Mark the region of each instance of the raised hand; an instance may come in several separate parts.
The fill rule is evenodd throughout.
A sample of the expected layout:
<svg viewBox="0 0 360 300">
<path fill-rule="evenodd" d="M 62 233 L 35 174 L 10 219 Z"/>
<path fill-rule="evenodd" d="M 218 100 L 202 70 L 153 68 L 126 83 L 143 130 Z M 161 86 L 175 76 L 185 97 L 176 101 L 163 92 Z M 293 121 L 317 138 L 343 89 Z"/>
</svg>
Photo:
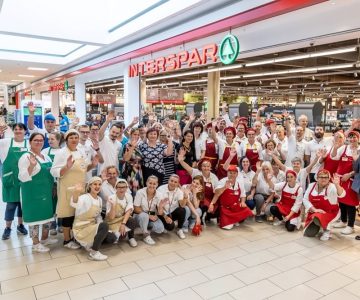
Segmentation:
<svg viewBox="0 0 360 300">
<path fill-rule="evenodd" d="M 0 135 L 3 135 L 7 129 L 8 126 L 5 124 L 1 125 L 0 126 Z"/>
<path fill-rule="evenodd" d="M 84 192 L 84 184 L 80 183 L 76 183 L 74 187 L 74 192 L 81 194 L 80 193 Z"/>
<path fill-rule="evenodd" d="M 257 171 L 261 171 L 261 161 L 259 161 L 256 163 L 256 167 Z"/>
<path fill-rule="evenodd" d="M 29 102 L 28 105 L 29 114 L 34 114 L 36 108 L 35 107 L 34 103 L 33 102 Z"/>
<path fill-rule="evenodd" d="M 93 138 L 94 139 L 91 139 L 92 144 L 91 147 L 96 151 L 98 148 L 99 150 L 99 141 L 97 139 Z"/>
<path fill-rule="evenodd" d="M 232 185 L 231 181 L 227 180 L 225 184 L 225 188 L 228 189 L 229 189 L 233 186 Z"/>
<path fill-rule="evenodd" d="M 186 153 L 186 151 L 182 146 L 179 150 L 178 155 L 184 157 L 185 157 Z"/>
<path fill-rule="evenodd" d="M 74 164 L 75 160 L 74 160 L 72 155 L 70 155 L 67 159 L 66 166 L 68 169 L 72 168 L 72 167 Z"/>
<path fill-rule="evenodd" d="M 340 176 L 336 174 L 334 174 L 332 180 L 332 182 L 336 185 L 340 185 Z"/>
<path fill-rule="evenodd" d="M 34 155 L 32 154 L 31 153 L 28 157 L 29 163 L 30 163 L 30 167 L 33 168 L 36 166 L 37 162 L 37 161 Z"/>
<path fill-rule="evenodd" d="M 321 148 L 323 149 L 319 149 L 316 153 L 316 157 L 318 158 L 323 157 L 321 158 L 326 158 L 327 154 L 327 152 L 325 148 Z"/>
<path fill-rule="evenodd" d="M 135 116 L 132 121 L 131 124 L 135 125 L 136 124 L 139 122 L 139 117 L 137 116 Z"/>
<path fill-rule="evenodd" d="M 110 121 L 115 120 L 115 112 L 112 110 L 111 109 L 108 113 L 108 114 L 106 118 L 107 121 L 112 122 Z"/>
<path fill-rule="evenodd" d="M 95 167 L 99 164 L 99 157 L 100 156 L 96 155 L 92 158 L 92 166 Z"/>
<path fill-rule="evenodd" d="M 105 168 L 101 173 L 101 175 L 100 175 L 102 180 L 104 181 L 109 179 L 108 175 L 107 177 L 107 172 Z"/>
<path fill-rule="evenodd" d="M 75 117 L 72 121 L 72 124 L 75 128 L 80 122 L 80 118 L 79 117 Z"/>
<path fill-rule="evenodd" d="M 237 152 L 235 148 L 231 148 L 230 153 L 230 155 L 231 157 L 235 157 L 237 154 Z"/>
</svg>

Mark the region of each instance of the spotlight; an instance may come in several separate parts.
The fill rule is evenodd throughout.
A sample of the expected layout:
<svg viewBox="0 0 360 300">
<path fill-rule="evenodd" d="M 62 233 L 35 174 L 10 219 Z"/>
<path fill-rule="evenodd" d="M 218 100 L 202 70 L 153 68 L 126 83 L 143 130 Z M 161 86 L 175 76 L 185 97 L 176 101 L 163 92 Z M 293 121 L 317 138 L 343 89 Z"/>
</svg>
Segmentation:
<svg viewBox="0 0 360 300">
<path fill-rule="evenodd" d="M 304 87 L 305 89 L 307 86 L 307 84 L 305 84 Z"/>
<path fill-rule="evenodd" d="M 355 78 L 359 76 L 358 75 L 357 72 L 354 72 L 354 76 Z"/>
<path fill-rule="evenodd" d="M 292 87 L 292 83 L 289 87 L 290 90 Z"/>
<path fill-rule="evenodd" d="M 324 87 L 322 86 L 325 84 L 321 83 L 320 87 Z"/>
<path fill-rule="evenodd" d="M 260 86 L 262 83 L 261 79 L 259 82 Z"/>
<path fill-rule="evenodd" d="M 245 83 L 246 87 L 248 84 L 248 82 L 246 80 Z"/>
<path fill-rule="evenodd" d="M 337 90 L 338 90 L 339 92 L 340 88 L 339 86 Z"/>
<path fill-rule="evenodd" d="M 279 84 L 279 83 L 277 79 L 275 81 L 276 86 L 277 85 Z"/>
<path fill-rule="evenodd" d="M 315 80 L 315 76 L 312 76 L 312 80 Z"/>
</svg>

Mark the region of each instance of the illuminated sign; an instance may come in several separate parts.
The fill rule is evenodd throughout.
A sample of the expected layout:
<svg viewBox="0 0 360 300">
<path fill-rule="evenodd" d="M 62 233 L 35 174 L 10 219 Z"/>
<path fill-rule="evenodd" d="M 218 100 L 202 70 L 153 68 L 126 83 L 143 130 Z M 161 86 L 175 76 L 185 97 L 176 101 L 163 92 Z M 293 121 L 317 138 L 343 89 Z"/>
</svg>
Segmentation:
<svg viewBox="0 0 360 300">
<path fill-rule="evenodd" d="M 226 36 L 225 36 L 222 41 L 220 45 L 219 53 L 219 57 L 222 63 L 227 65 L 235 62 L 238 56 L 240 48 L 239 42 L 236 36 L 230 34 Z"/>
</svg>

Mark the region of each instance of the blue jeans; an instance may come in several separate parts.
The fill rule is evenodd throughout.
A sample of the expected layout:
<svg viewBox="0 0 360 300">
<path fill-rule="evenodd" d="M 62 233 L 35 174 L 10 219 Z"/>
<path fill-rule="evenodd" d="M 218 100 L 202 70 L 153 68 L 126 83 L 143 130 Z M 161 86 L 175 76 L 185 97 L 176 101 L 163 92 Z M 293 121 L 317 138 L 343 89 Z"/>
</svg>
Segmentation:
<svg viewBox="0 0 360 300">
<path fill-rule="evenodd" d="M 6 206 L 5 215 L 5 221 L 13 221 L 14 219 L 16 209 L 17 207 L 17 217 L 22 217 L 22 213 L 21 204 L 20 202 L 8 202 Z"/>
</svg>

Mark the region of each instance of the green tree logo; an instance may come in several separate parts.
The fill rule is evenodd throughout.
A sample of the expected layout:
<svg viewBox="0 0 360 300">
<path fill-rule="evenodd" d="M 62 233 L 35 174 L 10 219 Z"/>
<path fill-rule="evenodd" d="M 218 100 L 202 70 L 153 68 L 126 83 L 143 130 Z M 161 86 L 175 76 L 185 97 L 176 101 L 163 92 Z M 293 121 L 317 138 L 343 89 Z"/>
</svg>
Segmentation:
<svg viewBox="0 0 360 300">
<path fill-rule="evenodd" d="M 240 47 L 239 42 L 236 36 L 230 34 L 226 36 L 225 36 L 222 41 L 220 45 L 220 47 L 219 56 L 222 63 L 227 65 L 232 63 L 236 60 L 240 50 Z"/>
</svg>

